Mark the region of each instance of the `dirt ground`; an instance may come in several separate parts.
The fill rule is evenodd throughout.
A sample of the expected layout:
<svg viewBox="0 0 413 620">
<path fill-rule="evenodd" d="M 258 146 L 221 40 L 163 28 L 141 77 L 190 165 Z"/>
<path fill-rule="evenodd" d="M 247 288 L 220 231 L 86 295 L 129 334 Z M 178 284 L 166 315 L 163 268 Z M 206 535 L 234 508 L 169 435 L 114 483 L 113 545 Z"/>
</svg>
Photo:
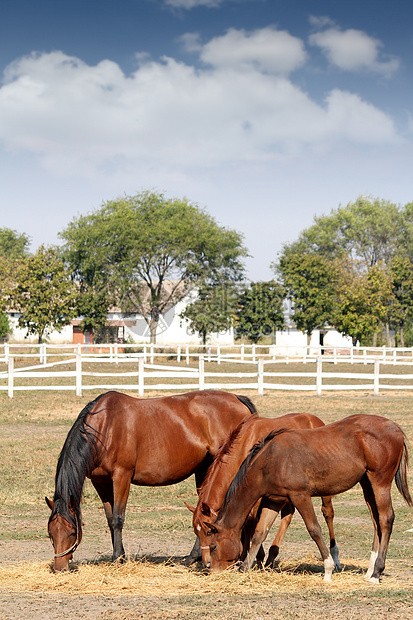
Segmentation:
<svg viewBox="0 0 413 620">
<path fill-rule="evenodd" d="M 270 595 L 241 595 L 231 596 L 224 592 L 220 595 L 186 595 L 166 596 L 160 591 L 158 596 L 133 596 L 82 595 L 57 592 L 7 592 L 0 586 L 0 620 L 61 620 L 82 618 L 106 620 L 129 620 L 141 618 L 156 619 L 187 619 L 200 618 L 236 620 L 241 619 L 261 620 L 271 618 L 319 619 L 321 613 L 324 618 L 357 619 L 395 619 L 406 620 L 413 617 L 413 568 L 395 561 L 388 562 L 382 585 L 351 592 L 329 592 L 328 587 L 322 586 L 321 575 L 319 590 L 316 594 L 306 592 L 290 594 L 274 592 Z M 125 547 L 131 557 L 147 556 L 155 564 L 169 560 L 179 565 L 192 546 L 193 538 L 189 535 L 178 534 L 166 537 L 164 533 L 157 535 L 139 536 L 139 541 L 135 539 L 136 533 L 125 529 Z M 0 566 L 25 562 L 50 561 L 52 556 L 52 549 L 44 540 L 20 541 L 1 541 L 0 550 Z M 111 552 L 109 535 L 106 530 L 98 543 L 86 535 L 75 555 L 74 567 L 82 563 L 109 561 Z M 400 592 L 395 596 L 386 591 L 386 580 L 399 579 L 410 584 L 409 588 Z M 360 584 L 364 586 L 361 573 Z"/>
</svg>

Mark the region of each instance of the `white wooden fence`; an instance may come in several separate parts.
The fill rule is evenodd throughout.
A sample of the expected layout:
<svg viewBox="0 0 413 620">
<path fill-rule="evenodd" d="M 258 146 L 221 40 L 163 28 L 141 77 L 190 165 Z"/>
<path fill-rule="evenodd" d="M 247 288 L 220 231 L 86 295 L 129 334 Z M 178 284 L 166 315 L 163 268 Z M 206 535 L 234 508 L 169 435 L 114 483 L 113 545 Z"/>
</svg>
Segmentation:
<svg viewBox="0 0 413 620">
<path fill-rule="evenodd" d="M 254 390 L 260 395 L 269 390 L 289 390 L 312 391 L 319 395 L 328 390 L 358 390 L 371 391 L 376 395 L 382 390 L 413 390 L 413 373 L 406 372 L 413 364 L 412 350 L 374 350 L 377 355 L 372 356 L 372 351 L 360 351 L 358 355 L 341 355 L 333 351 L 329 354 L 307 355 L 299 359 L 279 358 L 268 347 L 252 350 L 240 350 L 236 358 L 234 353 L 209 349 L 204 353 L 195 352 L 185 345 L 166 352 L 164 346 L 160 352 L 153 346 L 139 352 L 115 345 L 98 345 L 99 352 L 85 351 L 85 347 L 69 345 L 65 348 L 60 345 L 52 349 L 50 345 L 26 348 L 9 345 L 0 361 L 0 370 L 3 363 L 6 369 L 0 372 L 0 390 L 6 391 L 11 398 L 17 390 L 73 390 L 80 397 L 84 390 L 109 389 L 136 390 L 141 397 L 148 390 L 175 390 L 184 391 L 201 389 Z M 337 366 L 344 363 L 359 366 L 368 366 L 364 372 L 339 372 Z M 39 358 L 40 364 L 16 366 L 15 358 Z M 403 366 L 404 373 L 380 372 L 384 365 Z M 225 361 L 240 365 L 240 372 L 225 372 Z M 303 372 L 289 371 L 287 366 L 293 362 L 303 363 Z M 216 362 L 221 368 L 205 371 L 205 362 Z M 65 385 L 40 382 L 50 378 L 65 380 Z M 102 371 L 86 370 L 85 365 L 95 364 L 102 365 Z M 155 364 L 155 358 L 169 357 L 169 363 Z M 171 357 L 179 363 L 186 361 L 186 365 L 175 366 L 171 364 Z M 123 363 L 130 367 L 126 373 L 121 370 Z M 277 367 L 282 365 L 283 369 L 277 372 Z M 180 382 L 168 382 L 172 378 Z M 121 378 L 130 381 L 122 383 Z M 105 372 L 104 365 L 109 367 Z M 62 367 L 73 367 L 68 370 Z M 54 361 L 46 361 L 57 357 Z M 241 371 L 244 364 L 245 372 Z"/>
</svg>

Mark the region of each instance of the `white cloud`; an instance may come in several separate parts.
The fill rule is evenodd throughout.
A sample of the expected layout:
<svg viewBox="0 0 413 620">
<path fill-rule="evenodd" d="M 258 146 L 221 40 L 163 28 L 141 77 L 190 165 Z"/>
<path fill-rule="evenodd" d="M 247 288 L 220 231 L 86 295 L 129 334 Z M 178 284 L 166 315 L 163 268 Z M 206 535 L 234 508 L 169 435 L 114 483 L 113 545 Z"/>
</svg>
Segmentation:
<svg viewBox="0 0 413 620">
<path fill-rule="evenodd" d="M 174 8 L 191 9 L 200 6 L 213 7 L 217 7 L 224 3 L 224 2 L 228 0 L 164 0 L 166 5 L 172 6 Z"/>
<path fill-rule="evenodd" d="M 309 19 L 309 23 L 314 27 L 318 29 L 320 29 L 327 26 L 334 26 L 334 20 L 327 16 L 320 16 L 310 15 Z"/>
<path fill-rule="evenodd" d="M 289 73 L 303 65 L 306 57 L 303 41 L 285 31 L 280 31 L 273 27 L 267 27 L 250 32 L 242 30 L 230 29 L 225 35 L 214 38 L 205 45 L 201 52 L 201 59 L 206 63 L 216 67 L 231 67 L 240 69 L 247 69 L 254 68 L 260 71 L 266 71 L 274 73 Z"/>
<path fill-rule="evenodd" d="M 376 72 L 386 77 L 390 77 L 399 67 L 399 61 L 395 58 L 386 61 L 380 60 L 379 55 L 380 49 L 382 45 L 381 41 L 371 37 L 364 32 L 359 30 L 351 29 L 345 31 L 341 31 L 336 28 L 331 28 L 324 31 L 312 34 L 309 39 L 310 44 L 320 47 L 326 55 L 330 62 L 340 68 L 347 71 L 361 71 L 366 70 Z"/>
<path fill-rule="evenodd" d="M 357 145 L 395 144 L 397 137 L 392 120 L 384 113 L 354 94 L 333 90 L 321 106 L 287 77 L 287 73 L 304 61 L 305 56 L 299 40 L 270 28 L 248 34 L 233 30 L 199 48 L 200 57 L 209 64 L 203 70 L 167 57 L 157 62 L 144 60 L 133 74 L 127 77 L 116 63 L 106 60 L 93 67 L 61 52 L 27 56 L 18 60 L 8 67 L 0 91 L 0 141 L 9 152 L 32 154 L 40 160 L 44 168 L 57 175 L 76 173 L 86 176 L 102 169 L 107 174 L 137 170 L 185 170 L 186 175 L 196 168 L 217 167 L 245 162 L 261 162 L 303 153 L 307 149 L 330 148 L 331 144 L 345 142 Z M 230 41 L 238 43 L 229 58 Z M 280 53 L 281 48 L 286 50 L 284 59 Z"/>
</svg>

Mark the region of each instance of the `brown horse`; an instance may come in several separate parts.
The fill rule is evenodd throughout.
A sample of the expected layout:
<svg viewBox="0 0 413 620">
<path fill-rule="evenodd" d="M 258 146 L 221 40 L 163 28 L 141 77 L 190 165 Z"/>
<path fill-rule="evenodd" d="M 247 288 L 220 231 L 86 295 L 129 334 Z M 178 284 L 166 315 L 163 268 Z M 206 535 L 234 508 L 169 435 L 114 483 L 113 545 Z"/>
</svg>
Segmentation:
<svg viewBox="0 0 413 620">
<path fill-rule="evenodd" d="M 272 430 L 287 429 L 310 429 L 324 426 L 322 420 L 314 415 L 305 413 L 289 414 L 276 418 L 265 418 L 256 416 L 245 418 L 232 433 L 215 458 L 209 469 L 199 492 L 199 499 L 196 508 L 185 504 L 193 513 L 193 527 L 200 540 L 204 566 L 209 566 L 210 556 L 208 529 L 204 523 L 206 517 L 216 517 L 227 491 L 241 464 L 255 444 Z M 276 516 L 270 507 L 266 507 L 265 499 L 254 506 L 243 528 L 244 540 L 241 560 L 245 560 L 243 568 L 250 568 L 256 557 L 260 565 L 263 559 L 264 553 L 260 542 L 264 536 L 264 532 L 268 532 Z M 281 510 L 281 523 L 276 536 L 270 548 L 266 564 L 268 566 L 273 564 L 278 554 L 280 546 L 294 513 L 294 506 L 287 504 Z M 341 567 L 338 558 L 338 550 L 335 540 L 333 525 L 334 512 L 330 496 L 322 499 L 322 511 L 328 527 L 330 538 L 330 551 L 338 571 Z M 251 546 L 248 552 L 248 547 L 251 542 Z"/>
<path fill-rule="evenodd" d="M 407 482 L 408 453 L 404 434 L 398 425 L 383 417 L 372 415 L 354 415 L 332 424 L 312 430 L 282 430 L 272 432 L 252 450 L 243 463 L 226 494 L 223 505 L 214 524 L 209 523 L 210 533 L 211 570 L 220 570 L 235 563 L 239 557 L 242 550 L 240 539 L 242 527 L 251 509 L 260 497 L 264 497 L 273 504 L 274 510 L 278 510 L 289 500 L 300 513 L 311 536 L 319 548 L 324 564 L 326 581 L 331 581 L 334 562 L 322 537 L 320 525 L 317 520 L 311 498 L 341 493 L 360 483 L 373 520 L 374 534 L 371 556 L 366 578 L 373 583 L 379 583 L 385 564 L 387 549 L 394 519 L 394 513 L 391 500 L 391 486 L 394 478 L 399 491 L 409 506 L 413 505 Z"/>
<path fill-rule="evenodd" d="M 54 570 L 67 569 L 71 558 L 82 537 L 80 503 L 85 478 L 89 477 L 103 503 L 112 539 L 114 560 L 124 557 L 122 534 L 127 500 L 131 485 L 160 486 L 180 482 L 194 473 L 198 489 L 214 456 L 229 434 L 244 418 L 257 410 L 247 397 L 211 390 L 151 399 L 138 399 L 116 392 L 109 392 L 98 397 L 83 409 L 68 434 L 59 458 L 56 471 L 54 501 L 46 500 L 51 512 L 47 530 L 54 546 Z M 195 561 L 199 555 L 197 539 L 187 563 Z"/>
</svg>

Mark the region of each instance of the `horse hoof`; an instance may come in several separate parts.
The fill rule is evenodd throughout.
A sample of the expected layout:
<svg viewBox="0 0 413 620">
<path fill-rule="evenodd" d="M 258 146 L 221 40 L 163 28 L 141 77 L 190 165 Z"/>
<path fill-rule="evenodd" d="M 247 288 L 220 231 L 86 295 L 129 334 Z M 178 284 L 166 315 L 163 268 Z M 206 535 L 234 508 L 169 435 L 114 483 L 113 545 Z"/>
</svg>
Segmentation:
<svg viewBox="0 0 413 620">
<path fill-rule="evenodd" d="M 378 578 L 373 577 L 369 577 L 368 579 L 369 583 L 372 583 L 376 585 L 380 585 L 380 579 Z"/>
<path fill-rule="evenodd" d="M 198 560 L 198 559 L 192 556 L 187 556 L 183 561 L 182 559 L 181 564 L 187 567 L 189 567 L 196 563 Z"/>
</svg>

